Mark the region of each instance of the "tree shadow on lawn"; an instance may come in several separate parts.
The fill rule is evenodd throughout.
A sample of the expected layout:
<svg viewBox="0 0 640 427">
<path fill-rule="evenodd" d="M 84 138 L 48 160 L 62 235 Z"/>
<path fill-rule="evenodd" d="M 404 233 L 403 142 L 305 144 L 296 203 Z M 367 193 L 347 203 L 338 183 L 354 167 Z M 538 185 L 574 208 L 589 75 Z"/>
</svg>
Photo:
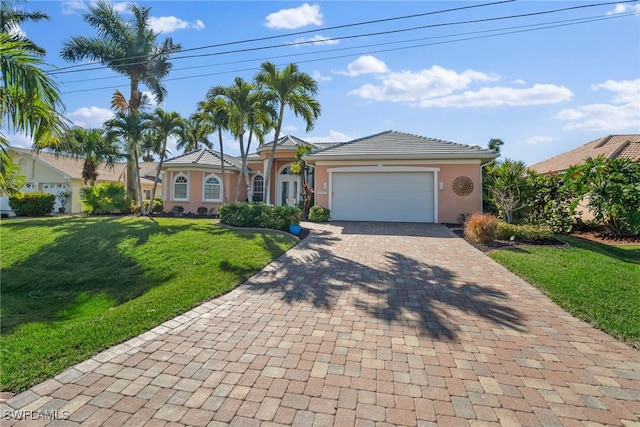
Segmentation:
<svg viewBox="0 0 640 427">
<path fill-rule="evenodd" d="M 594 252 L 618 260 L 629 263 L 640 264 L 640 248 L 627 249 L 607 244 L 604 244 L 587 240 L 582 238 L 574 238 L 564 236 L 562 240 L 569 243 L 570 246 Z"/>
<path fill-rule="evenodd" d="M 307 301 L 325 310 L 354 308 L 388 324 L 416 327 L 420 334 L 441 340 L 457 341 L 458 321 L 463 322 L 465 317 L 476 316 L 501 326 L 518 330 L 524 330 L 522 315 L 511 306 L 506 293 L 494 288 L 470 282 L 462 282 L 454 271 L 438 266 L 433 266 L 417 261 L 397 252 L 387 252 L 385 267 L 374 268 L 334 254 L 329 247 L 337 240 L 334 234 L 316 232 L 299 245 L 295 256 L 289 251 L 279 259 L 277 268 L 260 272 L 245 284 L 254 292 L 267 294 L 278 292 L 286 302 Z"/>
<path fill-rule="evenodd" d="M 140 265 L 137 260 L 124 254 L 119 245 L 126 241 L 135 246 L 145 244 L 152 235 L 160 233 L 169 235 L 188 229 L 190 225 L 159 226 L 156 222 L 113 218 L 78 218 L 64 221 L 41 221 L 4 223 L 3 227 L 11 228 L 11 232 L 19 232 L 26 227 L 43 226 L 52 227 L 62 233 L 54 242 L 2 271 L 2 309 L 0 317 L 1 330 L 3 334 L 9 333 L 22 324 L 34 322 L 49 322 L 94 315 L 139 296 L 172 278 L 173 274 Z"/>
</svg>

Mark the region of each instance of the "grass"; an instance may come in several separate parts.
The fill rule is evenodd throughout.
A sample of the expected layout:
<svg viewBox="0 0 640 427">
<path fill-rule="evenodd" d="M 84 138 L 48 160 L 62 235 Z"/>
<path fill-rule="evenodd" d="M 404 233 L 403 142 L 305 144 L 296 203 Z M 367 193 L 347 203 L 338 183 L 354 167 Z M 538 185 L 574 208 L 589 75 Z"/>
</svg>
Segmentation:
<svg viewBox="0 0 640 427">
<path fill-rule="evenodd" d="M 500 250 L 493 252 L 489 256 L 546 293 L 551 299 L 568 312 L 617 338 L 624 340 L 636 347 L 640 347 L 640 246 L 613 246 L 567 237 L 559 238 L 570 244 L 570 248 L 536 247 L 529 247 L 512 250 Z"/>
<path fill-rule="evenodd" d="M 126 217 L 122 218 L 56 218 L 29 220 L 3 220 L 0 224 L 1 311 L 0 316 L 0 382 L 2 390 L 19 392 L 110 346 L 135 336 L 201 303 L 231 290 L 295 244 L 294 239 L 281 233 L 248 231 L 233 231 L 213 226 L 210 221 L 168 218 L 155 219 Z"/>
</svg>

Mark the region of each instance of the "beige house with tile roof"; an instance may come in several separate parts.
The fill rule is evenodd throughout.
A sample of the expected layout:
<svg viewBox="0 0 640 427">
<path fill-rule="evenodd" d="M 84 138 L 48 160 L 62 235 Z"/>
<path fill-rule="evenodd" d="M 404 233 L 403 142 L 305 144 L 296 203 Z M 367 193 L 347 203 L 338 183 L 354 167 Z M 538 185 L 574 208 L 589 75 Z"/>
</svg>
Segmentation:
<svg viewBox="0 0 640 427">
<path fill-rule="evenodd" d="M 609 159 L 616 158 L 628 158 L 635 162 L 640 162 L 640 134 L 622 134 L 620 135 L 611 135 L 595 140 L 576 148 L 530 166 L 528 168 L 542 174 L 550 172 L 562 172 L 566 170 L 571 166 L 582 164 L 587 157 L 595 158 L 601 155 Z"/>
<path fill-rule="evenodd" d="M 16 147 L 10 147 L 9 151 L 15 164 L 19 166 L 24 177 L 24 186 L 21 191 L 26 192 L 40 191 L 56 195 L 63 191 L 71 191 L 71 197 L 67 198 L 66 211 L 72 213 L 81 213 L 82 209 L 80 201 L 80 191 L 85 185 L 82 176 L 83 159 L 65 155 Z M 101 164 L 98 168 L 98 177 L 95 184 L 103 182 L 119 182 L 126 185 L 126 163 L 117 163 L 111 167 Z M 143 195 L 145 199 L 149 199 L 155 176 L 155 171 L 158 164 L 151 162 L 141 162 L 140 166 Z M 8 201 L 8 197 L 4 196 L 0 198 L 0 213 L 12 215 Z M 54 212 L 61 206 L 59 200 L 55 199 Z M 162 194 L 162 185 L 159 179 L 157 194 Z"/>
</svg>

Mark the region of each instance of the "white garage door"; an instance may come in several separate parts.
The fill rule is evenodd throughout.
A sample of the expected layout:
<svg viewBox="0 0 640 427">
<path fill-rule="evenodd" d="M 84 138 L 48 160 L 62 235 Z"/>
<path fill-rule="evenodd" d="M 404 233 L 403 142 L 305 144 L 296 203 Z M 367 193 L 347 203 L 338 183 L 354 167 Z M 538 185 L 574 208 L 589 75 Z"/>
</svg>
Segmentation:
<svg viewBox="0 0 640 427">
<path fill-rule="evenodd" d="M 334 172 L 332 178 L 332 196 L 331 217 L 336 220 L 361 221 L 419 222 L 434 222 L 434 176 L 432 172 Z"/>
</svg>

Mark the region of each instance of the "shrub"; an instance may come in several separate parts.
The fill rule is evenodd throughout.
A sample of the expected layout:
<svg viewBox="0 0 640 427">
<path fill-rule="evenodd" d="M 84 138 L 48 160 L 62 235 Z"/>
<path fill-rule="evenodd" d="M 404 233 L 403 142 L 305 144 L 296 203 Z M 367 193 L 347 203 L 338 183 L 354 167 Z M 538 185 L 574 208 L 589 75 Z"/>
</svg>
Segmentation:
<svg viewBox="0 0 640 427">
<path fill-rule="evenodd" d="M 464 237 L 472 242 L 487 243 L 495 239 L 497 234 L 498 220 L 494 215 L 483 213 L 474 213 L 469 217 L 464 226 Z"/>
<path fill-rule="evenodd" d="M 140 205 L 132 201 L 130 207 L 130 213 L 136 215 L 140 214 Z"/>
<path fill-rule="evenodd" d="M 86 187 L 81 190 L 81 200 L 83 204 L 83 209 L 90 214 L 106 214 L 121 213 L 127 210 L 130 206 L 126 191 L 123 185 L 116 183 L 111 182 L 107 183 L 103 183 L 93 187 Z"/>
<path fill-rule="evenodd" d="M 9 197 L 9 205 L 17 216 L 27 216 L 31 217 L 44 216 L 49 214 L 52 212 L 55 202 L 55 195 L 37 191 L 39 192 L 27 193 L 18 193 Z"/>
<path fill-rule="evenodd" d="M 527 222 L 551 227 L 554 232 L 559 233 L 569 233 L 572 229 L 574 224 L 574 220 L 573 216 L 575 212 L 574 202 L 580 198 L 565 184 L 563 176 L 556 173 L 552 173 L 545 175 L 530 172 L 527 178 L 532 191 L 529 200 L 530 205 L 527 218 Z"/>
<path fill-rule="evenodd" d="M 175 216 L 182 216 L 184 211 L 184 207 L 177 205 L 171 209 L 171 214 Z"/>
<path fill-rule="evenodd" d="M 158 213 L 162 212 L 163 208 L 163 202 L 161 198 L 159 197 L 155 197 L 151 205 L 151 212 L 154 213 Z M 146 212 L 149 206 L 149 200 L 144 200 L 143 205 L 145 212 Z"/>
<path fill-rule="evenodd" d="M 206 215 L 208 211 L 209 210 L 205 207 L 198 207 L 197 210 L 197 215 L 202 216 Z"/>
<path fill-rule="evenodd" d="M 299 218 L 301 214 L 300 209 L 296 207 L 282 206 L 271 207 L 263 203 L 246 203 L 241 203 L 225 204 L 219 208 L 220 221 L 224 224 L 239 227 L 255 227 L 282 230 L 287 230 L 291 221 L 290 218 L 293 215 Z"/>
<path fill-rule="evenodd" d="M 310 221 L 317 222 L 325 222 L 329 221 L 330 217 L 330 210 L 317 205 L 310 208 L 309 217 Z"/>
<path fill-rule="evenodd" d="M 553 237 L 553 231 L 549 226 L 529 225 L 530 224 L 521 225 L 509 224 L 500 220 L 497 230 L 497 238 L 503 240 L 509 240 L 513 238 L 518 241 L 527 242 L 533 242 L 548 239 Z"/>
</svg>

